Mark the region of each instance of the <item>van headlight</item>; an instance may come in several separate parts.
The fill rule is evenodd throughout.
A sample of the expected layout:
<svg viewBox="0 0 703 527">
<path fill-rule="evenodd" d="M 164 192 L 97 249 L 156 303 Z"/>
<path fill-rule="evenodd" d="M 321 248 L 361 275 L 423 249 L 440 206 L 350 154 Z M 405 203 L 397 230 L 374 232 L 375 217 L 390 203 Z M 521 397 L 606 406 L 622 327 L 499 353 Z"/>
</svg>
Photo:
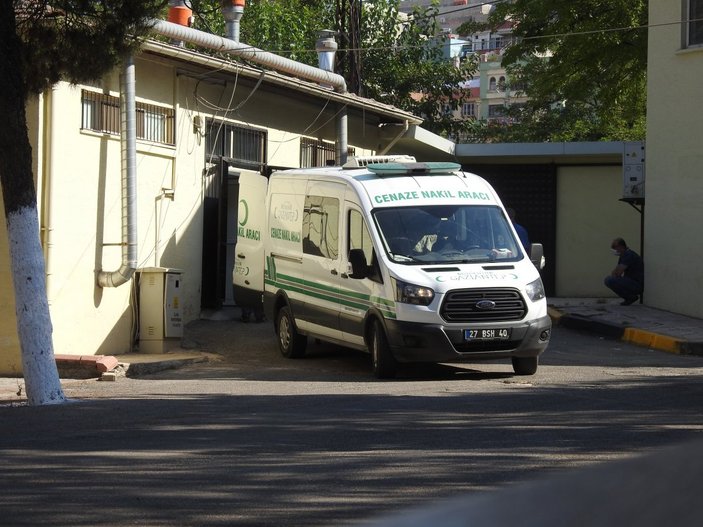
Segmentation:
<svg viewBox="0 0 703 527">
<path fill-rule="evenodd" d="M 410 304 L 427 306 L 431 303 L 434 297 L 434 290 L 430 288 L 420 286 L 397 280 L 395 280 L 396 286 L 396 301 Z"/>
<path fill-rule="evenodd" d="M 539 278 L 534 281 L 526 285 L 526 292 L 529 298 L 534 302 L 546 297 L 543 284 L 541 278 Z"/>
</svg>

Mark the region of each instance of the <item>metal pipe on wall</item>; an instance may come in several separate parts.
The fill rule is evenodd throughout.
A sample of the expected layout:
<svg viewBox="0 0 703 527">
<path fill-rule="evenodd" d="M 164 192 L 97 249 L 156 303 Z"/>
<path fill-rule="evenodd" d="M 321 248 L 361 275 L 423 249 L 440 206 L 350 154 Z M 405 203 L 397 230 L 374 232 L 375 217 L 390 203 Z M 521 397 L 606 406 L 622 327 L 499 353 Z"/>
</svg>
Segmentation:
<svg viewBox="0 0 703 527">
<path fill-rule="evenodd" d="M 130 280 L 137 266 L 137 193 L 136 170 L 136 111 L 135 66 L 133 57 L 129 56 L 125 61 L 120 78 L 120 108 L 121 130 L 120 136 L 121 154 L 122 222 L 122 264 L 116 271 L 108 272 L 101 270 L 98 274 L 98 285 L 102 287 L 117 287 Z"/>
</svg>

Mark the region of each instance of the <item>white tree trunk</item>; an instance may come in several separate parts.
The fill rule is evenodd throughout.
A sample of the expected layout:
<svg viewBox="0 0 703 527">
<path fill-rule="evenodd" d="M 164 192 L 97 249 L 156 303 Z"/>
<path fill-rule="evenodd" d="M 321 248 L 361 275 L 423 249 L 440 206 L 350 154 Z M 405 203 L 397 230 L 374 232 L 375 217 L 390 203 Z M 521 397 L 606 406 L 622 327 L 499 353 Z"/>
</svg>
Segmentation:
<svg viewBox="0 0 703 527">
<path fill-rule="evenodd" d="M 52 327 L 46 291 L 45 265 L 39 237 L 38 217 L 36 206 L 25 206 L 6 216 L 10 256 L 14 286 L 17 323 L 27 398 L 30 405 L 62 404 L 66 399 L 63 393 L 54 356 L 52 337 Z"/>
</svg>

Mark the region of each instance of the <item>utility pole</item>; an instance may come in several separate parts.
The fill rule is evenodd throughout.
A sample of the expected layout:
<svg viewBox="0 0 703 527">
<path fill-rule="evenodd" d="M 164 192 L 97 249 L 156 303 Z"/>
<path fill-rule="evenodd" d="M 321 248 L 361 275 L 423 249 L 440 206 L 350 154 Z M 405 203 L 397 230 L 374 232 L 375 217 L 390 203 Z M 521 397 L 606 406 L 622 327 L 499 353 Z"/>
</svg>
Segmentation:
<svg viewBox="0 0 703 527">
<path fill-rule="evenodd" d="M 339 35 L 340 51 L 338 55 L 337 72 L 346 78 L 348 91 L 363 96 L 361 80 L 362 76 L 361 61 L 361 35 L 362 13 L 362 0 L 336 0 L 336 6 L 335 21 Z"/>
</svg>

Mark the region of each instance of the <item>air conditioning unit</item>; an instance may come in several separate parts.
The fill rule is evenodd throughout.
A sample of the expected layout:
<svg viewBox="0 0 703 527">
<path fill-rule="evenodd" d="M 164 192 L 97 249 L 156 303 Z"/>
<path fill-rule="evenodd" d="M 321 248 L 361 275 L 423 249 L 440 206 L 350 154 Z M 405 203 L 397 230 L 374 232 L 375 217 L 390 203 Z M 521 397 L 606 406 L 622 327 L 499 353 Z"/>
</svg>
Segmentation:
<svg viewBox="0 0 703 527">
<path fill-rule="evenodd" d="M 643 200 L 645 196 L 645 143 L 642 141 L 624 142 L 623 159 L 623 189 L 622 200 Z"/>
<path fill-rule="evenodd" d="M 349 157 L 343 168 L 356 168 L 365 167 L 373 163 L 413 163 L 417 160 L 414 156 L 402 155 L 377 155 L 375 156 L 355 156 Z"/>
</svg>

